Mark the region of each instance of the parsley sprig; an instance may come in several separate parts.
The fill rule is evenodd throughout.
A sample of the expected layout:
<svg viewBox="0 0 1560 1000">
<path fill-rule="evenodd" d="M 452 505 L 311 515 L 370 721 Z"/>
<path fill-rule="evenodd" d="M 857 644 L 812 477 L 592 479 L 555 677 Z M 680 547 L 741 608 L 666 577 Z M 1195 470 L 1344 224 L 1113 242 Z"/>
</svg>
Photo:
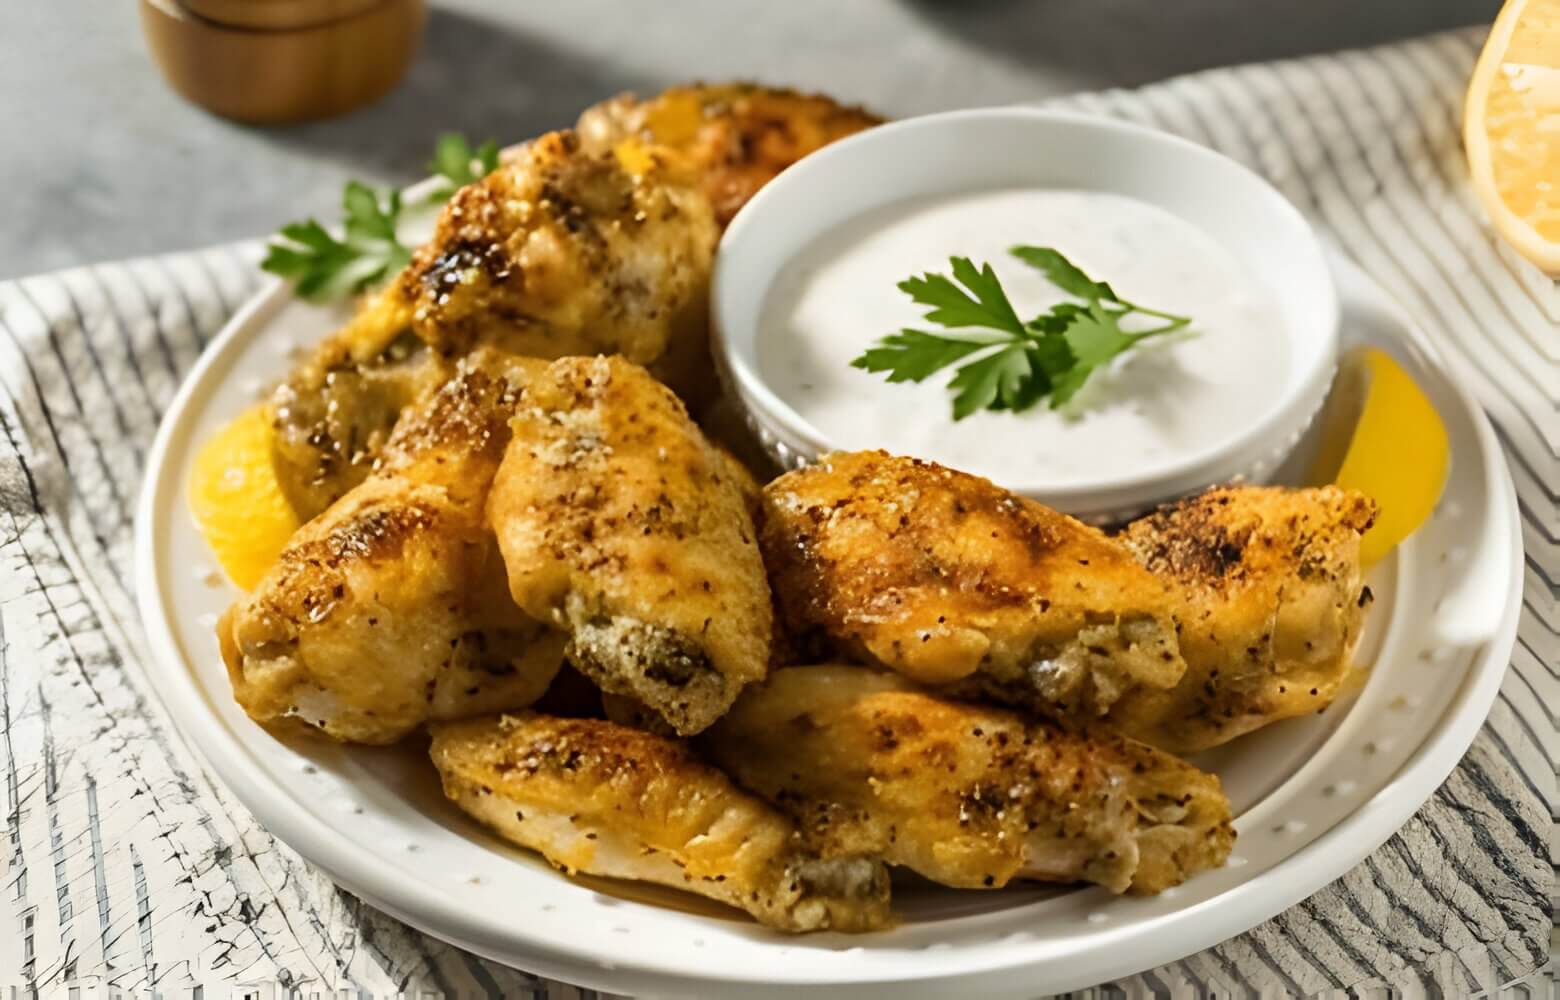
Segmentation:
<svg viewBox="0 0 1560 1000">
<path fill-rule="evenodd" d="M 1052 283 L 1081 302 L 1064 302 L 1027 321 L 1019 317 L 989 263 L 977 267 L 967 257 L 950 257 L 952 277 L 932 272 L 900 282 L 898 287 L 916 303 L 929 307 L 924 319 L 956 332 L 942 333 L 907 328 L 887 336 L 850 363 L 869 372 L 887 372 L 887 382 L 921 382 L 943 369 L 958 365 L 947 387 L 954 392 L 953 417 L 957 421 L 983 409 L 1023 411 L 1048 398 L 1053 410 L 1069 402 L 1096 371 L 1145 340 L 1187 327 L 1190 318 L 1138 305 L 1119 296 L 1108 283 L 1095 281 L 1058 251 L 1050 247 L 1016 246 L 1009 253 L 1043 272 Z M 1165 321 L 1151 328 L 1127 331 L 1120 321 L 1133 313 Z"/>
<path fill-rule="evenodd" d="M 398 272 L 411 260 L 411 249 L 398 241 L 397 228 L 404 207 L 400 193 L 393 189 L 376 189 L 357 181 L 348 181 L 343 192 L 342 237 L 338 239 L 313 218 L 284 225 L 268 245 L 268 251 L 260 266 L 267 271 L 296 281 L 296 292 L 305 299 L 324 302 L 341 298 L 377 284 Z M 458 188 L 481 179 L 498 166 L 498 145 L 490 139 L 473 149 L 463 136 L 451 132 L 438 138 L 431 168 L 441 180 L 419 204 L 428 205 L 445 202 Z"/>
<path fill-rule="evenodd" d="M 496 141 L 489 139 L 472 149 L 467 139 L 459 133 L 446 133 L 437 140 L 433 159 L 429 167 L 446 182 L 438 187 L 434 196 L 439 201 L 447 200 L 458 188 L 482 179 L 498 167 L 499 149 Z"/>
</svg>

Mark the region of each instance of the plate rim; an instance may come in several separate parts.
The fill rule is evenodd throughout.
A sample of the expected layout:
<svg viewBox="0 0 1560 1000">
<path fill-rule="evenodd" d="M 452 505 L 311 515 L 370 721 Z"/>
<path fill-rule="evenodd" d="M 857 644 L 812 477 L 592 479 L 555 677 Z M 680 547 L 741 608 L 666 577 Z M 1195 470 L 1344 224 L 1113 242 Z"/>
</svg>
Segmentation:
<svg viewBox="0 0 1560 1000">
<path fill-rule="evenodd" d="M 156 516 L 158 501 L 180 485 L 167 483 L 167 455 L 208 372 L 259 330 L 251 329 L 294 299 L 287 284 L 273 279 L 238 309 L 189 370 L 164 415 L 148 454 L 134 522 L 134 592 L 149 655 L 181 669 L 146 669 L 150 689 L 183 742 L 269 833 L 320 869 L 337 884 L 406 923 L 441 940 L 510 966 L 522 958 L 526 970 L 593 988 L 659 993 L 711 990 L 758 996 L 821 987 L 858 996 L 953 987 L 974 995 L 995 995 L 1014 988 L 1034 992 L 1025 975 L 1038 973 L 1045 959 L 1027 958 L 1016 949 L 977 969 L 954 963 L 955 949 L 942 953 L 952 968 L 901 979 L 811 975 L 799 964 L 794 978 L 779 983 L 762 970 L 744 978 L 704 974 L 673 962 L 617 963 L 587 934 L 567 949 L 528 936 L 523 927 L 495 928 L 490 920 L 446 902 L 429 886 L 414 880 L 388 879 L 373 859 L 318 833 L 281 782 L 241 764 L 248 751 L 224 726 L 190 724 L 208 714 L 189 662 L 179 649 L 156 569 Z M 1180 910 L 1170 926 L 1127 928 L 1108 950 L 1134 956 L 1126 962 L 1099 957 L 1046 980 L 1047 990 L 1077 989 L 1105 979 L 1131 975 L 1203 950 L 1263 923 L 1335 881 L 1401 829 L 1460 763 L 1488 717 L 1507 670 L 1516 640 L 1523 583 L 1523 550 L 1514 481 L 1488 416 L 1468 389 L 1450 374 L 1434 345 L 1379 285 L 1333 247 L 1325 244 L 1326 258 L 1352 280 L 1338 283 L 1342 302 L 1351 283 L 1366 290 L 1370 307 L 1385 311 L 1412 347 L 1437 369 L 1470 417 L 1487 464 L 1484 487 L 1489 499 L 1500 507 L 1509 538 L 1509 584 L 1499 625 L 1478 648 L 1459 688 L 1429 736 L 1390 778 L 1391 796 L 1365 798 L 1349 816 L 1274 867 L 1214 897 Z M 1360 816 L 1373 803 L 1372 819 Z"/>
</svg>

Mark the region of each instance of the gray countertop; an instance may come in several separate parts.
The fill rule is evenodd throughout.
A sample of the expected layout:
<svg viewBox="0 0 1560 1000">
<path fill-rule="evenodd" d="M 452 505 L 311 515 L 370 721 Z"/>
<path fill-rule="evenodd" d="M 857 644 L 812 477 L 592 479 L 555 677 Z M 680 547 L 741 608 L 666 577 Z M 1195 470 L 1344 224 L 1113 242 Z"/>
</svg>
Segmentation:
<svg viewBox="0 0 1560 1000">
<path fill-rule="evenodd" d="M 400 88 L 380 103 L 339 120 L 284 128 L 257 128 L 228 123 L 184 102 L 165 86 L 146 53 L 133 0 L 52 0 L 13 6 L 0 65 L 0 191 L 5 191 L 0 276 L 14 276 L 101 260 L 262 235 L 288 219 L 312 213 L 334 216 L 342 182 L 352 176 L 375 182 L 408 181 L 420 175 L 434 135 L 447 129 L 510 140 L 569 123 L 583 106 L 621 89 L 651 90 L 690 78 L 751 78 L 825 91 L 894 116 L 1143 82 L 1203 67 L 1367 44 L 1488 19 L 1499 5 L 1491 0 L 987 0 L 789 0 L 783 3 L 676 0 L 650 6 L 616 0 L 433 0 L 422 52 Z"/>
</svg>

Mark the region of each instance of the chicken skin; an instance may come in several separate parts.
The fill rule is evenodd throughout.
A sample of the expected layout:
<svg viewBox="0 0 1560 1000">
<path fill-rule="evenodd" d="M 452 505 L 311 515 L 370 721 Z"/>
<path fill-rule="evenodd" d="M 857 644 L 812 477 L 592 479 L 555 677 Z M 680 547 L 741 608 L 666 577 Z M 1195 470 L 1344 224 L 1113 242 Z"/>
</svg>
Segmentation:
<svg viewBox="0 0 1560 1000">
<path fill-rule="evenodd" d="M 1187 672 L 1172 690 L 1130 692 L 1112 706 L 1108 721 L 1121 731 L 1178 753 L 1213 747 L 1273 721 L 1317 711 L 1337 697 L 1351 669 L 1351 658 L 1371 596 L 1361 577 L 1360 539 L 1375 517 L 1376 505 L 1362 494 L 1329 486 L 1315 489 L 1232 487 L 1214 489 L 1131 523 L 1121 537 L 1148 570 L 1171 583 Z"/>
<path fill-rule="evenodd" d="M 615 353 L 644 366 L 695 403 L 714 395 L 715 379 L 708 355 L 708 285 L 718 230 L 708 201 L 700 191 L 679 182 L 651 156 L 632 173 L 614 155 L 587 152 L 573 132 L 556 132 L 531 141 L 490 175 L 457 191 L 443 210 L 432 240 L 417 251 L 408 267 L 288 377 L 273 400 L 278 417 L 276 466 L 289 497 L 305 520 L 365 478 L 404 405 L 423 387 L 447 377 L 449 361 L 483 345 L 513 354 L 544 358 Z"/>
<path fill-rule="evenodd" d="M 890 924 L 888 877 L 881 861 L 857 855 L 821 856 L 805 850 L 793 822 L 700 760 L 681 742 L 595 719 L 564 719 L 529 713 L 434 725 L 431 753 L 447 794 L 459 807 L 513 843 L 536 851 L 561 870 L 657 883 L 690 891 L 744 910 L 765 926 L 787 931 L 868 931 Z"/>
<path fill-rule="evenodd" d="M 809 666 L 777 669 L 764 684 L 751 688 L 700 741 L 712 759 L 739 784 L 795 817 L 812 847 L 826 854 L 877 855 L 941 884 L 962 888 L 999 888 L 1016 879 L 1095 882 L 1116 892 L 1155 893 L 1225 861 L 1234 840 L 1230 809 L 1217 778 L 1149 747 L 1103 730 L 1079 733 L 1050 722 L 1030 721 L 1012 711 L 952 701 L 920 691 L 898 676 L 856 666 Z"/>
<path fill-rule="evenodd" d="M 585 151 L 574 132 L 556 132 L 538 138 L 484 179 L 458 190 L 442 213 L 433 239 L 420 249 L 396 283 L 399 293 L 413 304 L 412 327 L 419 337 L 441 352 L 462 351 L 484 342 L 516 354 L 546 358 L 614 353 L 646 368 L 679 392 L 702 398 L 715 388 L 708 358 L 708 286 L 718 232 L 707 200 L 650 160 L 638 171 L 626 170 L 615 156 Z"/>
<path fill-rule="evenodd" d="M 375 744 L 394 743 L 428 719 L 449 719 L 525 706 L 540 696 L 561 664 L 565 637 L 519 609 L 508 595 L 495 541 L 485 522 L 484 504 L 507 440 L 507 416 L 523 398 L 524 386 L 541 363 L 482 356 L 465 359 L 452 379 L 413 406 L 386 445 L 377 471 L 294 535 L 272 569 L 251 594 L 239 599 L 218 623 L 219 641 L 238 703 L 257 722 L 314 729 L 339 740 Z"/>
<path fill-rule="evenodd" d="M 291 371 L 271 395 L 274 420 L 273 466 L 287 500 L 303 521 L 310 520 L 367 477 L 403 411 L 415 400 L 446 380 L 453 372 L 453 364 L 418 340 L 409 328 L 410 310 L 392 296 L 381 296 L 369 302 L 348 324 L 323 341 Z"/>
<path fill-rule="evenodd" d="M 747 84 L 677 86 L 643 102 L 632 94 L 620 95 L 584 111 L 576 127 L 588 149 L 617 150 L 627 163 L 644 156 L 645 147 L 667 149 L 684 160 L 713 205 L 717 221 L 724 227 L 754 194 L 786 167 L 833 141 L 881 123 L 882 119 L 861 109 L 842 106 L 830 98 Z"/>
<path fill-rule="evenodd" d="M 882 665 L 924 685 L 957 685 L 960 691 L 1043 705 L 1065 716 L 1098 716 L 1135 687 L 1166 691 L 1177 683 L 1184 669 L 1165 587 L 1122 546 L 1091 527 L 1004 491 L 984 479 L 914 459 L 862 451 L 828 455 L 812 466 L 783 475 L 766 487 L 761 543 L 783 625 L 809 649 L 809 634 L 855 659 Z"/>
<path fill-rule="evenodd" d="M 685 736 L 702 730 L 729 707 L 744 685 L 763 678 L 770 654 L 772 619 L 770 596 L 745 495 L 751 487 L 729 457 L 707 442 L 676 396 L 642 369 L 619 358 L 567 358 L 554 362 L 532 382 L 512 424 L 513 436 L 496 477 L 488 508 L 515 601 L 529 614 L 568 631 L 570 662 L 606 692 L 628 696 Z"/>
</svg>

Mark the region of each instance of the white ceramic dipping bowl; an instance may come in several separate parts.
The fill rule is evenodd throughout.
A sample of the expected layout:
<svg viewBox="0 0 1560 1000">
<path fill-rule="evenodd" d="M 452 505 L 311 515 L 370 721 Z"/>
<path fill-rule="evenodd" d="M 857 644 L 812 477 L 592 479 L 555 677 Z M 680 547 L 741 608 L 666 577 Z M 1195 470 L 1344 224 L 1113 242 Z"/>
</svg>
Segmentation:
<svg viewBox="0 0 1560 1000">
<path fill-rule="evenodd" d="M 1286 328 L 1287 357 L 1265 413 L 1235 422 L 1205 447 L 1145 474 L 1103 476 L 1063 485 L 1006 481 L 1000 485 L 1088 521 L 1122 520 L 1160 503 L 1236 477 L 1263 482 L 1292 450 L 1320 408 L 1331 383 L 1337 352 L 1338 303 L 1317 237 L 1292 205 L 1256 174 L 1227 157 L 1164 133 L 1104 119 L 1015 107 L 968 110 L 926 116 L 877 127 L 833 144 L 783 172 L 742 209 L 726 232 L 717 254 L 712 293 L 715 356 L 723 379 L 752 430 L 777 463 L 792 469 L 841 446 L 826 439 L 762 379 L 758 359 L 760 319 L 771 285 L 785 264 L 819 236 L 854 216 L 908 199 L 1019 187 L 1097 191 L 1135 198 L 1175 214 L 1213 238 L 1265 286 Z"/>
</svg>

